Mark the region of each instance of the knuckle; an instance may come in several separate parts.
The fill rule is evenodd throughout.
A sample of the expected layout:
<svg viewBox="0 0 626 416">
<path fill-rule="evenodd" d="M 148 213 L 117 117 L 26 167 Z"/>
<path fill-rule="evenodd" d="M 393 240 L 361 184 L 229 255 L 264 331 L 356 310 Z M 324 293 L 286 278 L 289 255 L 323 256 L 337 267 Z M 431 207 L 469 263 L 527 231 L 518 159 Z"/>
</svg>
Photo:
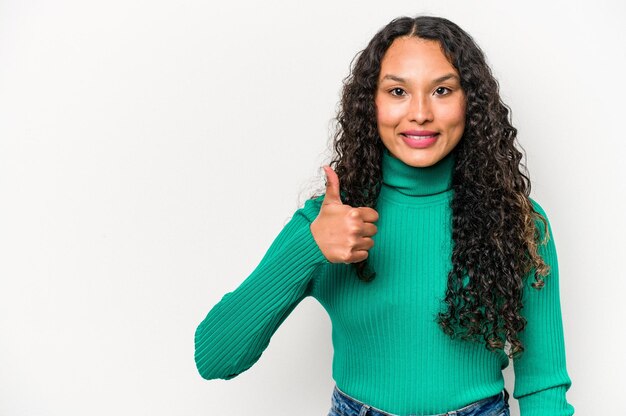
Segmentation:
<svg viewBox="0 0 626 416">
<path fill-rule="evenodd" d="M 358 217 L 360 214 L 358 208 L 351 207 L 348 211 L 348 216 L 354 218 Z"/>
<path fill-rule="evenodd" d="M 350 251 L 346 251 L 348 252 L 344 252 L 341 256 L 341 260 L 345 263 L 349 263 L 350 262 L 352 257 L 352 253 Z"/>
</svg>

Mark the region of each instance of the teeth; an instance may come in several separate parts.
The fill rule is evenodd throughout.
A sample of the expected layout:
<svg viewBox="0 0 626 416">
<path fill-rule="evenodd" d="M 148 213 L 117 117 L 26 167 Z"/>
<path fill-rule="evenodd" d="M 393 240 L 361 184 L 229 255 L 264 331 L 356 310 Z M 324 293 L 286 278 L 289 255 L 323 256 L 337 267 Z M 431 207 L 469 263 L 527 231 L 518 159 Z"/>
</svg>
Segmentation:
<svg viewBox="0 0 626 416">
<path fill-rule="evenodd" d="M 434 138 L 435 136 L 436 135 L 428 136 L 420 136 L 406 135 L 406 137 L 417 140 L 426 139 Z"/>
</svg>

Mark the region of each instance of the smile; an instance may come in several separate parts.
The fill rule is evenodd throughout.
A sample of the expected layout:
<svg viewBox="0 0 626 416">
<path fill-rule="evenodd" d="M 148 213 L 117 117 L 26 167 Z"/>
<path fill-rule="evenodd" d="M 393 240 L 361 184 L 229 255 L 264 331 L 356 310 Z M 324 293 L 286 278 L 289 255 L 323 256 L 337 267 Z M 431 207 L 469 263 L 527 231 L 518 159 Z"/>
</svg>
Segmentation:
<svg viewBox="0 0 626 416">
<path fill-rule="evenodd" d="M 401 135 L 405 144 L 411 148 L 420 149 L 428 148 L 436 143 L 438 139 L 438 133 L 426 135 L 411 135 L 405 133 L 401 134 Z"/>
<path fill-rule="evenodd" d="M 435 138 L 438 134 L 428 135 L 416 135 L 402 134 L 406 137 L 415 140 L 431 139 Z"/>
</svg>

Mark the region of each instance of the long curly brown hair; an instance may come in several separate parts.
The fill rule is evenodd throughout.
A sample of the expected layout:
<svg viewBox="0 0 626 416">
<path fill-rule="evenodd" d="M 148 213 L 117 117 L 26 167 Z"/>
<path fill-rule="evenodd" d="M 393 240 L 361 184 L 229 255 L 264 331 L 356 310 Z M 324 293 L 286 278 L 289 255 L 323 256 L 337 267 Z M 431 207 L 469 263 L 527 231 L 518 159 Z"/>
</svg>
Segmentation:
<svg viewBox="0 0 626 416">
<path fill-rule="evenodd" d="M 444 302 L 448 311 L 438 313 L 436 321 L 447 335 L 468 340 L 479 340 L 481 335 L 489 350 L 503 349 L 506 341 L 510 343 L 509 357 L 514 358 L 522 354 L 524 347 L 517 335 L 526 327 L 526 320 L 521 314 L 524 283 L 534 268 L 534 289 L 542 289 L 543 277 L 549 273 L 549 267 L 538 253 L 538 245 L 546 243 L 549 238 L 547 220 L 534 209 L 529 198 L 531 187 L 526 167 L 520 162 L 523 155 L 516 147 L 517 129 L 509 122 L 510 109 L 500 98 L 498 84 L 486 62 L 483 52 L 469 35 L 456 24 L 444 18 L 429 16 L 396 18 L 378 32 L 352 62 L 350 74 L 345 78 L 333 142 L 335 155 L 329 164 L 336 172 L 340 180 L 342 202 L 355 207 L 375 207 L 382 184 L 382 160 L 383 144 L 378 131 L 374 98 L 383 56 L 395 39 L 406 35 L 439 42 L 444 53 L 460 75 L 462 87 L 466 95 L 466 121 L 463 137 L 453 150 L 456 154 L 452 183 L 453 195 L 451 202 L 453 251 Z M 353 264 L 360 279 L 367 282 L 376 277 L 367 260 Z M 536 223 L 537 219 L 543 222 L 544 241 Z M 464 285 L 466 276 L 470 281 Z"/>
</svg>

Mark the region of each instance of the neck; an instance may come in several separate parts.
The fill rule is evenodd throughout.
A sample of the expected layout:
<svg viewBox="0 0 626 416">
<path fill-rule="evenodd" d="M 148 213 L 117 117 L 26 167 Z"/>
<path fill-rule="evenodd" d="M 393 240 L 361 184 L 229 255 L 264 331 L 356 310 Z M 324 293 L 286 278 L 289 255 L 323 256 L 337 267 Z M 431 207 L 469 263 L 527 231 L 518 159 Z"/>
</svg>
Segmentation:
<svg viewBox="0 0 626 416">
<path fill-rule="evenodd" d="M 424 197 L 448 193 L 452 188 L 452 179 L 455 162 L 455 153 L 451 152 L 434 165 L 426 167 L 415 167 L 408 165 L 401 160 L 392 155 L 386 147 L 383 150 L 382 166 L 383 186 L 385 193 L 397 193 L 409 197 Z"/>
</svg>

